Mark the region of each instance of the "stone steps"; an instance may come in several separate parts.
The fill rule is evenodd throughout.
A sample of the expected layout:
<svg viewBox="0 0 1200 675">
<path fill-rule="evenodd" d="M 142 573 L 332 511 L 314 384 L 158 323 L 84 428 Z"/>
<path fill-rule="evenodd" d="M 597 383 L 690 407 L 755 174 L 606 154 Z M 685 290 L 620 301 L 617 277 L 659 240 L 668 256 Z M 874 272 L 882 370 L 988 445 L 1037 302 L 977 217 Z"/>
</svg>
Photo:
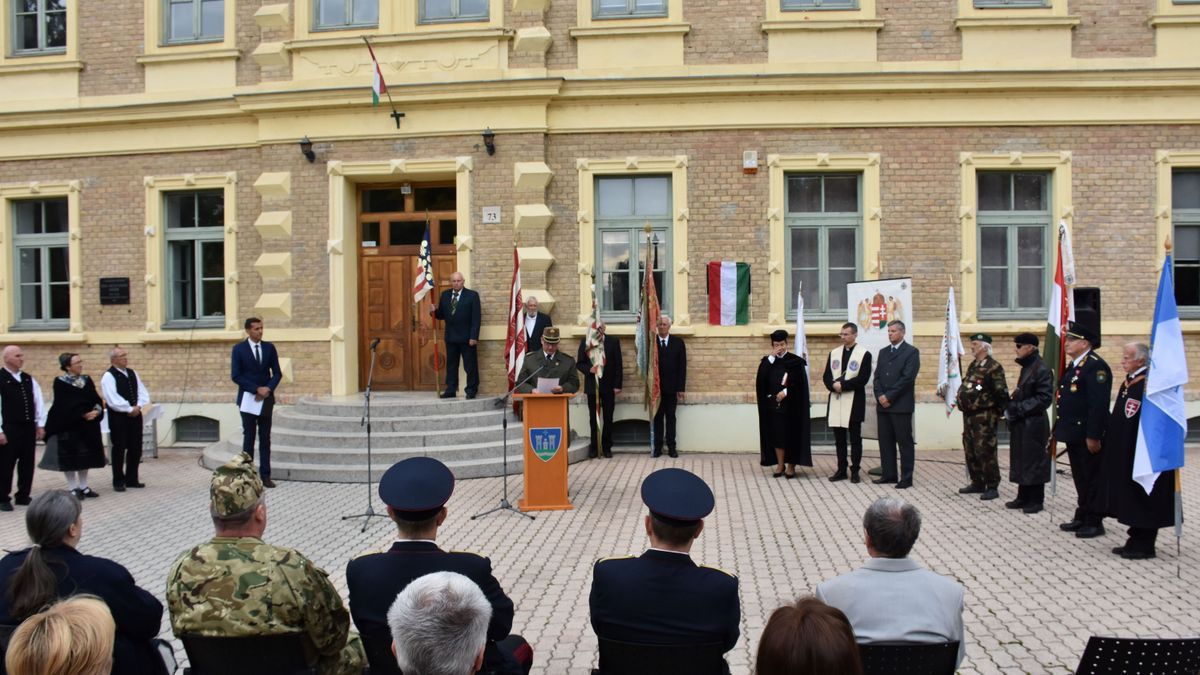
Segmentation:
<svg viewBox="0 0 1200 675">
<path fill-rule="evenodd" d="M 377 480 L 389 466 L 408 457 L 433 456 L 447 464 L 459 479 L 501 476 L 504 464 L 503 421 L 508 417 L 507 450 L 509 475 L 518 474 L 523 470 L 522 424 L 507 407 L 497 407 L 495 398 L 438 400 L 430 393 L 391 393 L 373 395 L 371 430 L 371 480 Z M 362 396 L 303 398 L 291 406 L 277 407 L 273 419 L 271 464 L 273 479 L 330 482 L 364 482 L 368 479 L 366 427 L 361 424 Z M 204 450 L 203 463 L 207 468 L 216 468 L 240 452 L 240 435 L 214 444 Z M 587 438 L 571 440 L 567 448 L 569 464 L 586 459 Z"/>
</svg>

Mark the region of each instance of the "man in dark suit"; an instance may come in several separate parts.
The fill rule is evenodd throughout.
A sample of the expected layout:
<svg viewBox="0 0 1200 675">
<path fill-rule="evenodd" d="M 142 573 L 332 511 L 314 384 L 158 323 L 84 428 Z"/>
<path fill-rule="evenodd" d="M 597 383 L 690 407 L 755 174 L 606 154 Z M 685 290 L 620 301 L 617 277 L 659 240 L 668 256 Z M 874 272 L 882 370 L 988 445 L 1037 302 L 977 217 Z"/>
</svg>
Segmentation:
<svg viewBox="0 0 1200 675">
<path fill-rule="evenodd" d="M 670 335 L 672 320 L 668 315 L 661 313 L 658 324 L 658 352 L 661 387 L 661 398 L 658 410 L 653 421 L 654 445 L 652 456 L 659 457 L 665 442 L 670 457 L 678 457 L 676 441 L 676 407 L 684 398 L 687 365 L 686 350 L 684 343 L 681 339 Z"/>
<path fill-rule="evenodd" d="M 726 652 L 734 647 L 739 637 L 740 609 L 737 577 L 720 569 L 698 565 L 690 558 L 690 549 L 704 528 L 704 518 L 712 512 L 715 502 L 712 491 L 698 476 L 677 467 L 653 471 L 642 483 L 641 496 L 649 511 L 644 523 L 651 547 L 641 555 L 602 559 L 595 564 L 589 602 L 592 628 L 599 639 L 657 645 L 699 645 L 720 643 Z"/>
<path fill-rule="evenodd" d="M 1093 538 L 1104 535 L 1103 514 L 1096 509 L 1098 480 L 1101 464 L 1100 452 L 1109 420 L 1109 405 L 1112 389 L 1112 373 L 1106 362 L 1091 350 L 1100 337 L 1090 326 L 1076 322 L 1068 322 L 1065 349 L 1068 359 L 1058 385 L 1058 417 L 1055 427 L 1055 440 L 1065 443 L 1077 494 L 1077 507 L 1071 521 L 1059 525 L 1062 530 L 1072 532 L 1079 538 Z"/>
<path fill-rule="evenodd" d="M 897 490 L 912 487 L 915 454 L 912 421 L 915 408 L 915 382 L 920 366 L 919 350 L 905 341 L 906 326 L 902 321 L 895 320 L 886 324 L 890 345 L 881 349 L 877 357 L 873 385 L 877 414 L 882 476 L 872 482 L 877 484 L 896 483 Z M 897 477 L 896 455 L 899 446 L 900 472 Z"/>
<path fill-rule="evenodd" d="M 282 378 L 277 351 L 273 344 L 262 340 L 264 327 L 262 320 L 252 316 L 243 323 L 248 338 L 233 347 L 231 357 L 231 378 L 239 387 L 236 401 L 240 409 L 245 395 L 263 403 L 259 414 L 241 411 L 243 431 L 243 452 L 254 458 L 254 442 L 257 434 L 259 445 L 259 470 L 265 487 L 274 488 L 275 484 L 270 477 L 270 450 L 272 417 L 275 401 L 274 392 Z"/>
<path fill-rule="evenodd" d="M 459 362 L 461 358 L 466 375 L 465 395 L 467 399 L 473 399 L 477 394 L 479 383 L 477 348 L 481 323 L 481 307 L 479 293 L 465 288 L 465 280 L 462 274 L 456 271 L 450 275 L 451 288 L 443 292 L 436 307 L 430 308 L 431 315 L 445 322 L 444 339 L 446 346 L 447 366 L 445 390 L 440 394 L 440 398 L 453 398 L 457 395 Z"/>
<path fill-rule="evenodd" d="M 480 587 L 492 608 L 484 655 L 484 672 L 520 675 L 529 672 L 532 665 L 532 649 L 520 636 L 510 635 L 515 607 L 493 575 L 490 560 L 475 553 L 442 551 L 435 542 L 438 530 L 448 515 L 445 505 L 453 491 L 454 477 L 449 468 L 435 458 L 415 457 L 395 463 L 379 481 L 379 494 L 398 530 L 397 540 L 388 551 L 359 556 L 348 563 L 346 574 L 351 615 L 364 643 L 372 672 L 387 675 L 400 673 L 390 649 L 392 640 L 387 619 L 388 611 L 398 594 L 415 579 L 434 572 L 454 572 L 468 577 Z"/>
<path fill-rule="evenodd" d="M 596 404 L 597 390 L 593 364 L 587 353 L 587 341 L 586 336 L 581 340 L 576 360 L 577 368 L 582 375 L 588 403 L 590 435 L 589 458 L 598 457 L 598 449 L 602 450 L 604 458 L 611 458 L 613 445 L 612 430 L 615 398 L 622 390 L 622 365 L 619 339 L 605 334 L 606 325 L 598 322 L 597 329 L 604 346 L 605 362 L 599 384 L 599 394 L 603 419 L 603 431 L 598 433 L 596 415 Z"/>
<path fill-rule="evenodd" d="M 525 325 L 527 352 L 537 351 L 541 344 L 541 340 L 544 329 L 552 325 L 551 319 L 547 314 L 539 312 L 539 299 L 531 294 L 525 301 Z"/>
</svg>

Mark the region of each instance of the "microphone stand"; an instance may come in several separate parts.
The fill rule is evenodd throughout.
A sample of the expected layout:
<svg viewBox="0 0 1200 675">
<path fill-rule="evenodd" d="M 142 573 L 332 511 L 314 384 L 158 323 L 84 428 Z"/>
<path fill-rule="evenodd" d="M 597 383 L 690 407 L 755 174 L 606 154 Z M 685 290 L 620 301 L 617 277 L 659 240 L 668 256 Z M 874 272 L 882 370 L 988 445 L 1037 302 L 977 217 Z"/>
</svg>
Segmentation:
<svg viewBox="0 0 1200 675">
<path fill-rule="evenodd" d="M 545 364 L 531 373 L 528 377 L 515 384 L 513 388 L 507 391 L 494 405 L 502 409 L 502 439 L 503 475 L 503 490 L 502 497 L 497 507 L 472 515 L 470 519 L 473 520 L 503 510 L 512 512 L 534 521 L 535 516 L 521 511 L 513 507 L 508 498 L 507 447 L 508 412 L 507 408 L 508 401 L 518 388 L 531 380 L 545 369 Z"/>
<path fill-rule="evenodd" d="M 375 338 L 370 345 L 371 359 L 368 375 L 368 380 L 364 395 L 364 404 L 363 415 L 360 421 L 360 426 L 365 426 L 367 443 L 367 454 L 368 474 L 366 483 L 368 495 L 368 506 L 365 512 L 358 514 L 343 516 L 342 521 L 360 518 L 364 519 L 359 533 L 364 533 L 373 517 L 387 517 L 387 513 L 376 513 L 373 507 L 372 472 L 372 441 L 371 418 L 371 394 L 373 379 L 373 375 L 376 359 L 376 350 L 381 338 Z"/>
</svg>

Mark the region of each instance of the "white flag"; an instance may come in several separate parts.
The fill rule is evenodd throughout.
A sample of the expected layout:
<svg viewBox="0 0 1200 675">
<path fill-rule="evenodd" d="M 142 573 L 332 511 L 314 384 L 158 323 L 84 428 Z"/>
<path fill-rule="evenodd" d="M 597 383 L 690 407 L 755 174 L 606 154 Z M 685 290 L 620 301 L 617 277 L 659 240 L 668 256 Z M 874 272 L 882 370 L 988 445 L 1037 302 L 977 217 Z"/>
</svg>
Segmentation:
<svg viewBox="0 0 1200 675">
<path fill-rule="evenodd" d="M 806 376 L 809 372 L 809 358 L 804 317 L 804 305 L 802 291 L 798 289 L 797 294 L 797 312 L 796 323 L 795 352 L 806 360 Z"/>
<path fill-rule="evenodd" d="M 956 397 L 961 384 L 960 358 L 965 351 L 962 345 L 953 287 L 949 288 L 946 310 L 945 325 L 939 356 L 938 375 L 938 394 L 943 397 L 947 417 L 951 414 L 956 406 Z"/>
</svg>

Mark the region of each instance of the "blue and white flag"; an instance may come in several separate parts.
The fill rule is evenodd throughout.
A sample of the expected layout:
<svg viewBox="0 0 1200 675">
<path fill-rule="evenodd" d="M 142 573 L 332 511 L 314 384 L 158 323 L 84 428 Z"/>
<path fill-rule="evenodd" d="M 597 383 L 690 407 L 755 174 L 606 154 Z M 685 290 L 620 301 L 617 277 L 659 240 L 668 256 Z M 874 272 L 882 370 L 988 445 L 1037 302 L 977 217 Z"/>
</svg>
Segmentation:
<svg viewBox="0 0 1200 675">
<path fill-rule="evenodd" d="M 1149 495 L 1160 473 L 1183 467 L 1184 462 L 1184 444 L 1187 422 L 1184 404 L 1183 387 L 1189 381 L 1181 325 L 1176 305 L 1173 283 L 1172 258 L 1168 251 L 1164 264 L 1157 295 L 1151 339 L 1150 361 L 1140 419 L 1132 477 Z"/>
</svg>

